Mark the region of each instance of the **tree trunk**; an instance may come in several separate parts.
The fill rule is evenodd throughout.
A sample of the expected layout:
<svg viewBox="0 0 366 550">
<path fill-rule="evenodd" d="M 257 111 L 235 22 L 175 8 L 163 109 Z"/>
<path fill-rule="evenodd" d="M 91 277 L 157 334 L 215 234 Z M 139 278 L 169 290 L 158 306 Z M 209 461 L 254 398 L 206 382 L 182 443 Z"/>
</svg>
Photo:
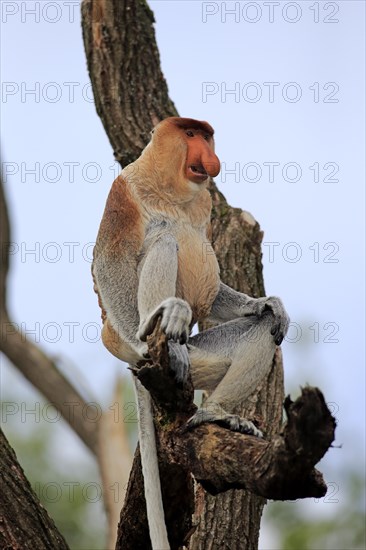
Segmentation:
<svg viewBox="0 0 366 550">
<path fill-rule="evenodd" d="M 136 159 L 149 139 L 149 132 L 156 123 L 165 117 L 177 115 L 176 110 L 168 95 L 167 86 L 160 67 L 160 61 L 153 27 L 154 17 L 145 0 L 82 0 L 82 22 L 84 42 L 89 72 L 93 88 L 96 108 L 112 145 L 116 159 L 123 165 Z M 250 214 L 230 207 L 223 196 L 212 182 L 213 212 L 213 242 L 220 266 L 222 280 L 233 288 L 257 297 L 264 295 L 261 258 L 261 246 L 262 234 L 258 225 Z M 260 520 L 265 500 L 244 490 L 231 490 L 215 497 L 210 496 L 199 486 L 196 493 L 195 521 L 197 528 L 189 543 L 190 549 L 256 549 L 258 543 Z M 271 372 L 251 401 L 238 408 L 240 415 L 251 418 L 260 418 L 269 436 L 277 431 L 282 420 L 283 382 L 282 362 L 280 352 L 275 358 Z M 134 462 L 133 476 L 137 475 L 138 461 Z M 125 545 L 124 550 L 136 548 L 136 539 L 134 545 Z M 146 539 L 142 536 L 141 547 L 147 548 Z"/>
<path fill-rule="evenodd" d="M 65 550 L 69 548 L 64 539 L 57 529 L 54 523 L 32 489 L 13 451 L 1 430 L 0 431 L 0 491 L 1 495 L 0 506 L 0 548 L 12 550 Z"/>
<path fill-rule="evenodd" d="M 250 214 L 229 206 L 221 193 L 213 186 L 212 193 L 213 203 L 212 224 L 214 249 L 220 265 L 221 279 L 228 285 L 237 290 L 256 297 L 265 295 L 264 285 L 262 273 L 261 250 L 262 233 L 258 224 Z M 254 550 L 258 548 L 258 543 L 261 517 L 266 500 L 245 490 L 230 490 L 216 496 L 211 496 L 199 485 L 196 491 L 196 504 L 194 522 L 198 526 L 190 541 L 190 549 L 195 550 L 243 549 Z M 284 396 L 282 357 L 279 352 L 275 357 L 271 371 L 250 402 L 243 403 L 235 412 L 246 418 L 259 418 L 269 437 L 278 431 L 282 421 L 282 407 Z"/>
</svg>

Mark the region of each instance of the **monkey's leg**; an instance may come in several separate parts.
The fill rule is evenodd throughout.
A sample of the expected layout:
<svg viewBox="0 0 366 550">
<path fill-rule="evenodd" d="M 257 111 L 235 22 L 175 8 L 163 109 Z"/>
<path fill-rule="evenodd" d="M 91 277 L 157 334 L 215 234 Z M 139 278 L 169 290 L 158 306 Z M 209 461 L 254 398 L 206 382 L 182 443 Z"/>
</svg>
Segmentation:
<svg viewBox="0 0 366 550">
<path fill-rule="evenodd" d="M 223 425 L 233 430 L 260 436 L 261 432 L 251 422 L 231 413 L 235 406 L 246 400 L 256 388 L 269 371 L 271 366 L 276 347 L 271 330 L 273 323 L 273 316 L 272 312 L 267 312 L 260 317 L 252 316 L 234 320 L 203 332 L 189 339 L 189 348 L 193 383 L 196 389 L 205 389 L 212 392 L 203 405 L 188 423 L 188 427 L 193 427 L 203 422 L 215 422 Z"/>
</svg>

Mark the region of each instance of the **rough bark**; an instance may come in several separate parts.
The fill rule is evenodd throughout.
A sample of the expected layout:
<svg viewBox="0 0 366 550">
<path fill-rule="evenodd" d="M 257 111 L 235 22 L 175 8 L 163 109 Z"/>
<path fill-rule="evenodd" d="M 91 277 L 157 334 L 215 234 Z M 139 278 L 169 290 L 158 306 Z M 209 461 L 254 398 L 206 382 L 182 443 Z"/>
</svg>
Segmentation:
<svg viewBox="0 0 366 550">
<path fill-rule="evenodd" d="M 262 273 L 261 250 L 262 233 L 258 224 L 250 214 L 239 209 L 230 207 L 218 189 L 213 184 L 212 189 L 213 208 L 212 217 L 213 246 L 220 265 L 221 279 L 232 288 L 256 297 L 265 295 L 264 285 Z M 246 491 L 233 489 L 215 496 L 209 495 L 200 485 L 196 492 L 196 501 L 194 523 L 197 527 L 190 541 L 190 550 L 214 550 L 242 548 L 246 550 L 257 550 L 261 517 L 266 500 L 262 497 Z M 246 418 L 259 419 L 270 437 L 279 431 L 282 421 L 282 406 L 284 395 L 282 356 L 280 352 L 275 357 L 270 373 L 249 401 L 238 406 L 236 412 Z"/>
<path fill-rule="evenodd" d="M 82 22 L 83 36 L 89 72 L 93 88 L 96 109 L 101 119 L 112 146 L 116 160 L 125 166 L 137 158 L 148 141 L 149 132 L 161 120 L 169 116 L 177 116 L 176 108 L 169 98 L 167 86 L 160 67 L 160 60 L 153 27 L 154 15 L 144 0 L 87 0 L 82 3 Z"/>
<path fill-rule="evenodd" d="M 0 432 L 0 492 L 1 496 L 0 503 L 0 547 L 4 550 L 47 550 L 51 549 L 58 550 L 65 550 L 69 548 L 64 539 L 57 529 L 54 523 L 32 489 L 18 461 L 14 452 L 7 441 L 1 429 Z"/>
<path fill-rule="evenodd" d="M 135 160 L 148 140 L 149 132 L 154 125 L 163 118 L 178 114 L 168 95 L 166 83 L 160 69 L 160 62 L 153 27 L 154 17 L 144 0 L 82 0 L 82 22 L 84 42 L 89 72 L 93 88 L 96 107 L 112 146 L 117 160 L 123 165 Z M 231 208 L 212 182 L 211 190 L 213 199 L 213 244 L 220 264 L 222 280 L 235 289 L 256 296 L 264 295 L 261 258 L 261 247 L 262 234 L 258 225 L 250 214 Z M 207 494 L 202 488 L 197 489 L 194 521 L 197 526 L 189 544 L 190 549 L 257 548 L 260 520 L 265 499 L 246 491 L 233 489 L 214 497 Z M 283 389 L 283 376 L 281 355 L 277 353 L 270 373 L 257 392 L 250 400 L 238 408 L 238 412 L 246 417 L 259 419 L 270 436 L 279 431 L 282 417 Z M 117 548 L 149 548 L 146 524 L 145 507 L 142 495 L 140 464 L 136 454 L 130 480 L 125 507 L 122 511 Z M 130 525 L 138 521 L 138 530 L 131 532 Z"/>
</svg>

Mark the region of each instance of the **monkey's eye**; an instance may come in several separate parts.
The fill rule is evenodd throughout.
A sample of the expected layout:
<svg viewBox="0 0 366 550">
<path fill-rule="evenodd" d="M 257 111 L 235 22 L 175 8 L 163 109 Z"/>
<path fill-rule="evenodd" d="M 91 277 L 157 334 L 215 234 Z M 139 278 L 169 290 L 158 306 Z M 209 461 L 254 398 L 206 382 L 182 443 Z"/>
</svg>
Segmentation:
<svg viewBox="0 0 366 550">
<path fill-rule="evenodd" d="M 188 130 L 187 132 L 186 130 L 186 135 L 189 137 L 194 137 L 194 133 L 192 131 Z"/>
<path fill-rule="evenodd" d="M 209 141 L 210 137 L 207 133 L 206 135 L 205 133 L 204 138 L 206 141 Z"/>
</svg>

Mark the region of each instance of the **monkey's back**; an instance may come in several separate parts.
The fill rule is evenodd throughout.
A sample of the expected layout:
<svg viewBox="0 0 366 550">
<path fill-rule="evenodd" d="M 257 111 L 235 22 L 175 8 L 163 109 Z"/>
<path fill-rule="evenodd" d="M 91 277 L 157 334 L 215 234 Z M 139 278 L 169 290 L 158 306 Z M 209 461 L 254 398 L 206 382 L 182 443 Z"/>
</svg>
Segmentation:
<svg viewBox="0 0 366 550">
<path fill-rule="evenodd" d="M 141 249 L 144 237 L 144 232 L 140 208 L 123 177 L 119 176 L 113 183 L 107 199 L 93 254 L 92 272 L 94 287 L 102 313 L 102 339 L 105 346 L 113 355 L 127 362 L 134 362 L 136 354 L 128 342 L 134 341 L 139 322 L 137 299 L 138 280 L 137 276 L 138 256 Z M 124 331 L 119 331 L 117 322 L 112 315 L 113 310 L 118 308 L 124 311 Z M 118 288 L 114 287 L 114 280 L 118 280 Z"/>
</svg>

